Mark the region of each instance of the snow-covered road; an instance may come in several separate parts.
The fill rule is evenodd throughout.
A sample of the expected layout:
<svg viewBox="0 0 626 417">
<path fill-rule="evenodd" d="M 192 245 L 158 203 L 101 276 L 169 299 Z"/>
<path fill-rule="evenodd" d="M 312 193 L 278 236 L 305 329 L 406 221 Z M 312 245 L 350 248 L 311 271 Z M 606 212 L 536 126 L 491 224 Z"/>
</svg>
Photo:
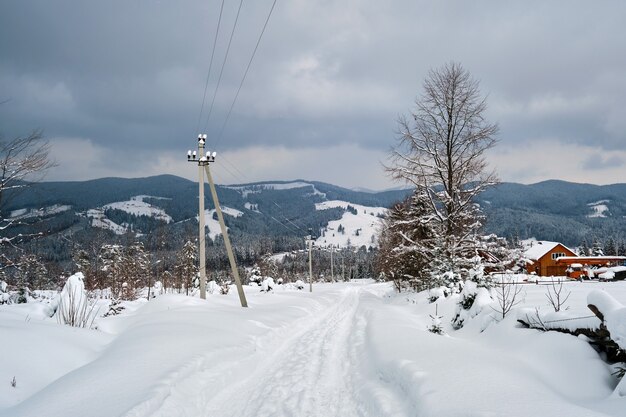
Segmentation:
<svg viewBox="0 0 626 417">
<path fill-rule="evenodd" d="M 242 381 L 231 386 L 219 393 L 207 406 L 207 415 L 240 416 L 324 416 L 331 409 L 336 415 L 347 416 L 363 415 L 359 410 L 359 402 L 355 396 L 355 380 L 359 375 L 358 340 L 364 329 L 358 327 L 356 316 L 359 303 L 359 288 L 346 288 L 340 294 L 335 304 L 322 314 L 311 318 L 309 322 L 283 341 L 278 349 L 261 360 L 254 371 L 249 373 Z"/>
<path fill-rule="evenodd" d="M 0 315 L 0 334 L 14 334 L 4 346 L 13 357 L 26 348 L 20 340 L 46 340 L 42 347 L 27 346 L 28 353 L 55 364 L 55 376 L 46 377 L 28 367 L 27 357 L 17 361 L 0 358 L 0 379 L 16 375 L 18 388 L 0 386 L 0 417 L 47 415 L 51 417 L 92 416 L 160 417 L 173 416 L 484 416 L 622 416 L 626 398 L 611 396 L 616 383 L 607 366 L 585 341 L 567 335 L 519 329 L 506 322 L 492 324 L 483 332 L 481 322 L 446 337 L 426 332 L 432 306 L 423 298 L 394 294 L 389 284 L 361 283 L 317 285 L 313 293 L 280 288 L 271 295 L 248 289 L 250 309 L 237 308 L 235 293 L 225 297 L 214 294 L 207 302 L 182 296 L 162 296 L 153 301 L 140 303 L 124 314 L 99 320 L 99 331 L 65 328 L 42 318 L 26 321 L 16 315 Z M 453 300 L 440 305 L 440 314 L 449 315 Z M 80 360 L 68 360 L 67 355 L 85 351 Z M 626 284 L 618 288 L 626 298 Z M 68 340 L 75 341 L 73 349 L 68 349 Z"/>
</svg>

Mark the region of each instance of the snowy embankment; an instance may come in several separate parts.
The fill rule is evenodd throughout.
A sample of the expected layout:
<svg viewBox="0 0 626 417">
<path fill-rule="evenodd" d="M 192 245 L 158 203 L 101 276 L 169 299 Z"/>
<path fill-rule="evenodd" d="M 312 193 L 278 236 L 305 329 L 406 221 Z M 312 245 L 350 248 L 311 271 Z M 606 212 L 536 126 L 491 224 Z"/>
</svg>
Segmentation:
<svg viewBox="0 0 626 417">
<path fill-rule="evenodd" d="M 626 398 L 612 395 L 618 380 L 611 375 L 611 369 L 584 339 L 556 332 L 542 332 L 518 327 L 516 320 L 518 311 L 514 310 L 503 320 L 497 323 L 492 306 L 486 307 L 461 330 L 453 331 L 449 323 L 454 314 L 456 296 L 432 304 L 428 302 L 426 293 L 404 298 L 394 297 L 389 308 L 372 310 L 368 325 L 368 340 L 377 373 L 407 397 L 413 407 L 408 411 L 403 410 L 402 415 L 441 416 L 476 415 L 515 416 L 621 416 L 626 408 Z M 545 285 L 524 285 L 522 307 L 532 305 L 544 310 L 549 308 L 545 295 Z M 587 317 L 586 295 L 591 289 L 588 285 L 576 283 L 572 286 L 571 306 L 582 304 L 581 313 Z M 447 334 L 443 336 L 421 331 L 431 325 L 430 315 L 435 316 L 435 304 Z M 619 283 L 619 295 L 626 299 L 626 285 Z M 411 314 L 406 314 L 406 304 L 414 304 Z"/>
<path fill-rule="evenodd" d="M 464 415 L 529 416 L 623 416 L 626 400 L 615 388 L 618 382 L 608 366 L 584 339 L 564 334 L 519 328 L 516 313 L 532 306 L 544 311 L 550 308 L 545 296 L 546 285 L 524 284 L 521 304 L 499 322 L 490 306 L 485 306 L 457 332 L 449 324 L 455 312 L 458 295 L 429 304 L 428 294 L 396 294 L 390 284 L 363 283 L 315 284 L 313 293 L 298 291 L 290 285 L 279 286 L 271 293 L 260 293 L 260 287 L 246 287 L 250 309 L 239 308 L 235 290 L 225 296 L 214 294 L 206 301 L 178 295 L 161 296 L 154 300 L 129 303 L 121 315 L 97 319 L 98 330 L 76 329 L 60 325 L 45 316 L 43 309 L 30 305 L 0 306 L 0 332 L 4 339 L 0 361 L 0 393 L 0 416 L 236 416 L 387 416 L 455 416 Z M 593 289 L 609 290 L 619 303 L 626 304 L 626 283 L 575 283 L 566 283 L 571 310 L 587 316 L 587 296 Z M 426 331 L 436 310 L 447 334 L 442 336 Z M 14 375 L 18 381 L 15 389 L 8 383 Z"/>
</svg>

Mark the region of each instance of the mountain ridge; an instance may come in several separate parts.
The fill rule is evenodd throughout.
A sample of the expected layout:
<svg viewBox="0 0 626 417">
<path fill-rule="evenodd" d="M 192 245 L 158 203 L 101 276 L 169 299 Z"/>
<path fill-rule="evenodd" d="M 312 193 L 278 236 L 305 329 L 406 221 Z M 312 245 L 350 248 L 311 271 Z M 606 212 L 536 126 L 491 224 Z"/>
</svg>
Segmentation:
<svg viewBox="0 0 626 417">
<path fill-rule="evenodd" d="M 533 184 L 503 182 L 485 191 L 476 199 L 486 217 L 484 232 L 523 239 L 533 237 L 540 239 L 561 241 L 566 244 L 577 245 L 582 241 L 609 236 L 623 238 L 626 234 L 626 183 L 604 185 L 582 184 L 559 180 L 547 180 Z M 265 181 L 216 186 L 221 204 L 248 215 L 228 219 L 234 231 L 255 235 L 302 235 L 306 229 L 322 230 L 331 221 L 339 220 L 345 210 L 337 207 L 324 212 L 315 209 L 318 202 L 336 200 L 371 207 L 388 207 L 410 194 L 411 189 L 389 190 L 375 192 L 359 191 L 319 181 L 297 179 Z M 169 214 L 176 223 L 197 216 L 197 182 L 169 174 L 155 176 L 135 178 L 108 177 L 83 181 L 55 181 L 36 183 L 26 192 L 16 196 L 5 207 L 5 211 L 39 209 L 56 205 L 71 206 L 71 210 L 55 214 L 67 220 L 62 224 L 77 223 L 81 214 L 91 209 L 101 209 L 104 216 L 108 215 L 120 222 L 142 224 L 143 232 L 149 232 L 151 227 L 157 227 L 154 222 L 140 219 L 103 206 L 113 203 L 127 201 L 138 195 L 146 196 L 147 203 Z M 206 210 L 213 209 L 207 188 Z M 278 231 L 268 225 L 280 226 Z"/>
</svg>

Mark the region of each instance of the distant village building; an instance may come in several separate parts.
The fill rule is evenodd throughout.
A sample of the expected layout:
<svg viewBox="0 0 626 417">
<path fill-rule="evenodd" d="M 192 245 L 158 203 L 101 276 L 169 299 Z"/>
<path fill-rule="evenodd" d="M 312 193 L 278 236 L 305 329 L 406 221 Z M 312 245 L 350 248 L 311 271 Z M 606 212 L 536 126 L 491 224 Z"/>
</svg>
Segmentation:
<svg viewBox="0 0 626 417">
<path fill-rule="evenodd" d="M 534 273 L 539 276 L 565 276 L 566 272 L 567 266 L 557 262 L 558 258 L 563 257 L 573 257 L 577 256 L 575 252 L 559 242 L 539 241 L 535 241 L 524 253 L 524 257 L 526 260 L 526 268 L 528 273 Z"/>
</svg>

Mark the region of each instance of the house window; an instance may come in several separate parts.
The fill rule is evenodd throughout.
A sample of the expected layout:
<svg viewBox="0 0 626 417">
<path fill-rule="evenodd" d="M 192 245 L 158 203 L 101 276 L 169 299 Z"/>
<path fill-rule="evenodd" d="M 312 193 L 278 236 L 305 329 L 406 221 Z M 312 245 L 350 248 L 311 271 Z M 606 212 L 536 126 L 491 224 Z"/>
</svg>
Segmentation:
<svg viewBox="0 0 626 417">
<path fill-rule="evenodd" d="M 557 253 L 552 253 L 551 256 L 552 260 L 556 260 L 557 258 L 566 256 L 566 254 L 561 252 L 555 252 Z"/>
</svg>

